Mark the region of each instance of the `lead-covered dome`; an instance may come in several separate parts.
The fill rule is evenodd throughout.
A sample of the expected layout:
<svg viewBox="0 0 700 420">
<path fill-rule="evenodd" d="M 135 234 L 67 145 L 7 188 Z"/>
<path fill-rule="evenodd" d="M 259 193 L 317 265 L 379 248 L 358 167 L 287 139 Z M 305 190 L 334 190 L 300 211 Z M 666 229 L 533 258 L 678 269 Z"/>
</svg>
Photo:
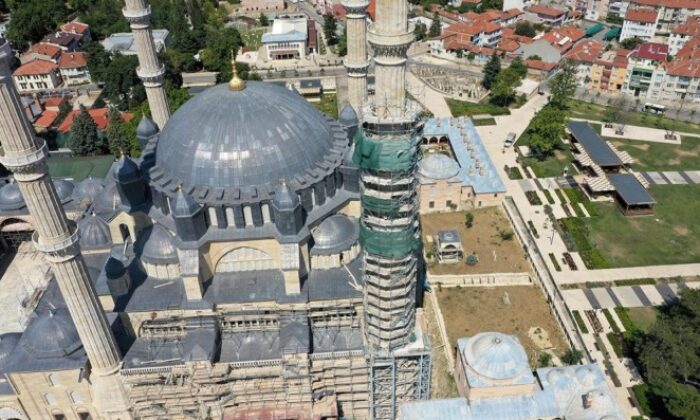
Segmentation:
<svg viewBox="0 0 700 420">
<path fill-rule="evenodd" d="M 74 324 L 67 310 L 63 308 L 49 311 L 43 313 L 38 316 L 29 327 L 24 344 L 25 348 L 38 358 L 49 358 L 66 356 L 73 353 L 82 346 L 81 342 Z"/>
<path fill-rule="evenodd" d="M 347 216 L 342 214 L 335 214 L 326 219 L 316 228 L 312 232 L 314 243 L 312 250 L 316 254 L 331 254 L 346 250 L 356 243 L 359 237 L 359 228 L 357 220 L 351 219 Z"/>
<path fill-rule="evenodd" d="M 427 156 L 420 161 L 418 165 L 418 173 L 420 177 L 436 180 L 450 179 L 458 174 L 460 169 L 459 165 L 455 160 L 444 154 L 440 153 L 435 153 Z"/>
<path fill-rule="evenodd" d="M 319 169 L 323 172 L 331 168 L 327 165 L 316 166 L 329 159 L 329 155 L 337 140 L 337 132 L 342 145 L 344 135 L 339 125 L 317 110 L 299 95 L 277 85 L 250 81 L 242 91 L 231 91 L 226 83 L 206 90 L 187 102 L 173 115 L 160 133 L 156 154 L 156 172 L 162 171 L 162 177 L 190 186 L 217 189 L 267 186 L 263 189 L 271 192 L 282 179 L 292 180 L 299 176 L 306 176 L 309 170 Z"/>
<path fill-rule="evenodd" d="M 471 339 L 469 345 L 465 348 L 464 353 L 468 365 L 472 367 L 474 371 L 483 377 L 500 380 L 514 378 L 524 373 L 529 371 L 529 366 L 527 356 L 523 348 L 517 340 L 512 336 L 494 332 L 479 333 Z"/>
</svg>

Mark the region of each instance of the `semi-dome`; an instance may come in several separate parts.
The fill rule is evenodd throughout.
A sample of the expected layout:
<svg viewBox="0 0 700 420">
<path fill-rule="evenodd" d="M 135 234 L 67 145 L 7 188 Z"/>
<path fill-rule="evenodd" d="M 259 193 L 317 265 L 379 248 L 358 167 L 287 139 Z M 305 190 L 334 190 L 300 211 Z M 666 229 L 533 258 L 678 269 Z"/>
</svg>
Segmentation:
<svg viewBox="0 0 700 420">
<path fill-rule="evenodd" d="M 314 243 L 312 250 L 316 253 L 328 254 L 333 253 L 337 253 L 348 249 L 358 240 L 359 234 L 359 227 L 357 221 L 352 219 L 345 215 L 341 214 L 336 214 L 327 218 L 317 227 L 312 232 Z"/>
<path fill-rule="evenodd" d="M 102 189 L 104 188 L 100 180 L 91 177 L 84 180 L 77 185 L 74 190 L 72 194 L 80 199 L 94 200 Z"/>
<path fill-rule="evenodd" d="M 499 380 L 514 378 L 530 370 L 526 353 L 518 341 L 512 336 L 494 332 L 479 333 L 471 339 L 469 344 L 464 351 L 467 363 L 478 374 L 483 377 Z"/>
<path fill-rule="evenodd" d="M 54 180 L 53 182 L 60 201 L 63 203 L 71 199 L 75 186 L 72 182 L 65 180 Z"/>
<path fill-rule="evenodd" d="M 9 333 L 0 335 L 0 369 L 1 371 L 12 353 L 17 345 L 21 336 L 21 333 Z"/>
<path fill-rule="evenodd" d="M 22 207 L 25 205 L 24 200 L 18 185 L 13 182 L 3 186 L 0 190 L 0 206 L 5 209 L 17 209 Z"/>
<path fill-rule="evenodd" d="M 457 175 L 460 169 L 459 165 L 455 160 L 444 154 L 440 153 L 433 153 L 420 160 L 418 167 L 418 173 L 421 177 L 437 180 L 449 179 Z"/>
<path fill-rule="evenodd" d="M 110 246 L 112 241 L 109 225 L 104 220 L 93 213 L 85 218 L 80 224 L 80 239 L 79 241 L 81 248 L 88 249 L 100 248 Z"/>
<path fill-rule="evenodd" d="M 25 336 L 24 344 L 25 348 L 37 358 L 48 358 L 61 357 L 72 354 L 82 346 L 81 342 L 74 324 L 66 308 L 59 308 L 59 309 L 43 312 L 35 319 L 29 327 Z"/>
<path fill-rule="evenodd" d="M 116 185 L 114 182 L 110 182 L 100 191 L 95 200 L 94 207 L 99 214 L 109 213 L 115 210 L 122 205 L 121 195 L 120 195 Z"/>
<path fill-rule="evenodd" d="M 277 85 L 259 82 L 248 82 L 244 90 L 231 91 L 226 83 L 206 90 L 184 104 L 169 120 L 160 133 L 156 154 L 156 170 L 161 169 L 164 178 L 190 186 L 215 189 L 220 188 L 265 187 L 264 191 L 271 191 L 283 179 L 293 180 L 296 176 L 320 178 L 333 170 L 333 165 L 316 166 L 330 160 L 331 148 L 337 147 L 343 152 L 344 133 L 338 124 L 330 120 L 299 95 Z M 313 174 L 306 172 L 311 169 L 316 169 Z"/>
<path fill-rule="evenodd" d="M 139 244 L 141 260 L 147 263 L 154 264 L 168 264 L 177 262 L 177 251 L 173 241 L 173 235 L 163 226 L 159 224 L 155 224 L 141 235 L 142 239 Z"/>
</svg>

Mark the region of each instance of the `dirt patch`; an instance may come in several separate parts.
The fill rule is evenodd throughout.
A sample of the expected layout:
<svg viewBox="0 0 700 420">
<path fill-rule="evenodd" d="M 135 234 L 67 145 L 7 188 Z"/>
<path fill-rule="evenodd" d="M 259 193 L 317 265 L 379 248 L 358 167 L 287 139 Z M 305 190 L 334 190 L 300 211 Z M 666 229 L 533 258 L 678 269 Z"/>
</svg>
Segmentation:
<svg viewBox="0 0 700 420">
<path fill-rule="evenodd" d="M 424 311 L 427 329 L 431 342 L 432 363 L 431 376 L 431 393 L 430 397 L 434 399 L 459 397 L 459 393 L 454 379 L 453 372 L 454 367 L 449 365 L 444 350 L 444 345 L 438 327 L 438 322 L 431 297 L 426 296 L 424 302 Z"/>
<path fill-rule="evenodd" d="M 700 154 L 700 150 L 696 149 L 690 150 L 685 150 L 678 148 L 675 149 L 676 153 L 681 157 L 698 157 Z"/>
<path fill-rule="evenodd" d="M 650 146 L 649 144 L 639 143 L 627 143 L 631 146 L 635 148 L 640 150 L 645 151 L 649 150 Z M 621 143 L 624 144 L 626 143 Z"/>
<path fill-rule="evenodd" d="M 560 161 L 568 160 L 568 155 L 560 150 L 555 150 L 554 153 L 555 158 Z"/>
<path fill-rule="evenodd" d="M 682 225 L 674 225 L 673 229 L 675 233 L 682 236 L 686 236 L 689 234 L 689 230 L 686 226 Z"/>
<path fill-rule="evenodd" d="M 531 327 L 528 331 L 528 336 L 535 346 L 541 350 L 545 350 L 549 349 L 553 347 L 551 340 L 550 340 L 548 331 L 540 327 Z"/>
<path fill-rule="evenodd" d="M 467 228 L 465 222 L 466 212 L 435 213 L 421 216 L 423 240 L 426 250 L 432 249 L 432 242 L 428 237 L 437 235 L 438 231 L 456 229 L 459 233 L 465 256 L 475 252 L 479 257 L 479 262 L 473 266 L 467 265 L 464 259 L 460 263 L 446 264 L 430 263 L 428 268 L 431 274 L 439 275 L 446 274 L 470 274 L 530 272 L 530 267 L 526 260 L 520 243 L 514 234 L 514 229 L 500 207 L 488 207 L 471 211 L 474 217 L 472 228 Z M 509 232 L 513 234 L 511 239 L 505 240 L 501 238 L 501 232 Z"/>
<path fill-rule="evenodd" d="M 444 288 L 436 291 L 446 327 L 452 350 L 456 349 L 456 342 L 458 338 L 475 335 L 480 332 L 496 331 L 517 336 L 525 348 L 532 365 L 536 367 L 536 362 L 540 355 L 542 342 L 536 343 L 529 335 L 530 330 L 538 328 L 547 334 L 547 338 L 554 353 L 561 354 L 566 350 L 565 340 L 556 321 L 550 311 L 544 295 L 538 286 L 513 286 L 511 287 L 485 288 Z"/>
</svg>

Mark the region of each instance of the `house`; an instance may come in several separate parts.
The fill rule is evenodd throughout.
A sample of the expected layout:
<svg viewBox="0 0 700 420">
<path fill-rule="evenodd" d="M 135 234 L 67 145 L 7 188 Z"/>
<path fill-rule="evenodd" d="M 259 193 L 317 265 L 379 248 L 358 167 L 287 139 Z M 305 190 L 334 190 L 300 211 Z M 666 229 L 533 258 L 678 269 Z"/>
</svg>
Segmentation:
<svg viewBox="0 0 700 420">
<path fill-rule="evenodd" d="M 13 79 L 20 93 L 35 92 L 53 90 L 57 88 L 62 82 L 59 70 L 57 64 L 51 61 L 43 60 L 35 60 L 30 62 L 23 64 L 13 72 Z"/>
<path fill-rule="evenodd" d="M 501 26 L 504 27 L 515 25 L 524 13 L 521 9 L 515 8 L 511 8 L 503 11 L 501 15 L 500 22 Z"/>
<path fill-rule="evenodd" d="M 297 14 L 293 15 L 286 15 L 277 17 L 273 22 L 271 31 L 262 35 L 263 53 L 266 60 L 273 60 L 304 59 L 309 54 L 318 53 L 318 35 L 313 20 L 309 19 L 304 14 Z"/>
<path fill-rule="evenodd" d="M 696 0 L 620 0 L 619 16 L 624 17 L 629 8 L 638 8 L 640 7 L 651 8 L 657 11 L 658 15 L 657 25 L 654 33 L 659 36 L 667 36 L 678 23 L 683 22 L 693 16 L 700 15 L 700 1 Z"/>
<path fill-rule="evenodd" d="M 100 108 L 94 109 L 87 110 L 90 116 L 96 124 L 98 130 L 104 132 L 107 130 L 109 123 L 109 108 Z M 60 133 L 65 134 L 70 133 L 74 119 L 82 111 L 78 110 L 72 110 L 66 117 L 56 130 Z M 130 121 L 134 118 L 132 114 L 124 112 L 122 114 L 122 119 L 126 122 Z"/>
<path fill-rule="evenodd" d="M 579 86 L 588 86 L 591 79 L 591 69 L 593 64 L 603 50 L 603 45 L 599 41 L 592 39 L 587 39 L 573 46 L 571 50 L 565 55 L 565 58 L 572 61 L 576 66 L 576 78 Z"/>
<path fill-rule="evenodd" d="M 616 51 L 608 51 L 601 54 L 600 58 L 594 61 L 591 70 L 589 88 L 614 93 L 621 91 L 625 83 L 627 72 L 629 50 L 619 49 Z"/>
<path fill-rule="evenodd" d="M 68 32 L 56 31 L 58 32 L 52 33 L 47 35 L 42 38 L 41 43 L 53 45 L 59 47 L 61 50 L 69 52 L 74 52 L 79 50 L 81 45 L 82 35 L 77 34 Z"/>
<path fill-rule="evenodd" d="M 52 44 L 36 43 L 31 46 L 27 51 L 20 56 L 21 65 L 38 59 L 57 62 L 63 50 L 57 46 Z"/>
<path fill-rule="evenodd" d="M 678 52 L 671 62 L 664 63 L 655 70 L 649 90 L 646 98 L 654 100 L 661 99 L 669 101 L 676 101 L 680 102 L 687 101 L 700 102 L 700 38 L 691 38 Z"/>
<path fill-rule="evenodd" d="M 115 53 L 119 53 L 123 55 L 136 55 L 136 52 L 133 35 L 132 33 L 114 33 L 102 41 L 100 41 L 106 51 L 113 54 Z M 151 33 L 157 53 L 165 50 L 170 44 L 170 35 L 168 29 L 153 29 Z"/>
<path fill-rule="evenodd" d="M 285 4 L 284 0 L 241 0 L 240 5 L 239 11 L 243 13 L 258 16 L 262 13 L 265 13 L 279 11 L 283 11 L 285 8 Z"/>
<path fill-rule="evenodd" d="M 640 38 L 646 41 L 650 41 L 655 35 L 656 28 L 658 17 L 657 11 L 651 8 L 629 8 L 625 15 L 620 37 L 620 41 L 631 38 Z"/>
<path fill-rule="evenodd" d="M 60 31 L 67 33 L 75 34 L 81 36 L 81 43 L 85 44 L 91 40 L 91 33 L 89 25 L 78 21 L 73 21 L 65 24 L 60 27 Z"/>
<path fill-rule="evenodd" d="M 637 46 L 632 52 L 629 57 L 626 79 L 623 89 L 626 93 L 634 95 L 636 97 L 646 97 L 654 72 L 659 65 L 666 62 L 669 51 L 668 45 L 659 43 L 645 43 Z"/>
<path fill-rule="evenodd" d="M 688 40 L 694 37 L 696 38 L 700 38 L 700 16 L 694 16 L 688 18 L 686 22 L 682 23 L 675 27 L 673 29 L 668 39 L 669 53 L 670 55 L 675 56 Z"/>
<path fill-rule="evenodd" d="M 534 39 L 543 39 L 549 42 L 554 48 L 558 49 L 561 53 L 565 53 L 572 48 L 574 44 L 580 40 L 585 36 L 585 32 L 578 27 L 570 26 L 566 26 L 564 27 L 556 28 L 537 37 Z"/>
<path fill-rule="evenodd" d="M 548 63 L 557 63 L 561 60 L 562 53 L 559 49 L 555 47 L 546 39 L 540 39 L 528 44 L 523 44 L 515 53 L 526 60 L 532 57 Z"/>
<path fill-rule="evenodd" d="M 62 79 L 66 86 L 72 86 L 91 83 L 92 82 L 88 66 L 87 56 L 86 53 L 80 52 L 74 53 L 63 53 L 58 60 L 58 66 Z"/>
<path fill-rule="evenodd" d="M 529 13 L 536 16 L 540 22 L 555 27 L 563 25 L 567 19 L 569 14 L 568 10 L 562 10 L 551 7 L 546 6 L 539 4 L 529 6 L 526 10 Z"/>
<path fill-rule="evenodd" d="M 450 25 L 443 30 L 443 35 L 448 35 L 455 34 L 459 38 L 460 42 L 469 43 L 479 47 L 486 47 L 493 48 L 498 44 L 501 38 L 502 34 L 501 26 L 499 24 L 485 21 L 477 21 L 470 23 L 459 23 Z"/>
</svg>

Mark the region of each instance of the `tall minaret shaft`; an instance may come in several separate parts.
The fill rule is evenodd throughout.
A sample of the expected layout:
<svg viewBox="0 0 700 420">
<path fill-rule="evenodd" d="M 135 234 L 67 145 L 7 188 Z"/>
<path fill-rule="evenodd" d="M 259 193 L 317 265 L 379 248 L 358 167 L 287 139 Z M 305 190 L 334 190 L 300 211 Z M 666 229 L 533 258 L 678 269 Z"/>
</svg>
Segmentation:
<svg viewBox="0 0 700 420">
<path fill-rule="evenodd" d="M 36 228 L 33 240 L 37 249 L 44 253 L 52 268 L 62 294 L 92 367 L 95 396 L 95 404 L 105 417 L 131 418 L 125 393 L 119 378 L 120 353 L 90 278 L 78 244 L 79 235 L 74 223 L 68 221 L 54 186 L 48 174 L 46 161 L 47 149 L 45 142 L 35 137 L 32 125 L 27 119 L 11 76 L 10 66 L 12 52 L 8 42 L 0 37 L 0 141 L 3 150 L 0 156 L 0 162 L 13 172 Z"/>
<path fill-rule="evenodd" d="M 368 39 L 374 51 L 375 75 L 375 95 L 374 100 L 377 116 L 381 118 L 403 116 L 405 112 L 405 100 L 406 96 L 405 83 L 405 73 L 406 53 L 414 38 L 413 28 L 408 24 L 408 4 L 406 0 L 378 0 L 376 4 L 376 20 L 369 28 Z"/>
<path fill-rule="evenodd" d="M 369 3 L 369 0 L 343 0 L 342 4 L 346 11 L 347 15 L 347 55 L 344 62 L 348 76 L 348 95 L 350 104 L 358 115 L 361 116 L 363 106 L 367 96 L 367 75 L 369 64 L 367 56 L 367 36 L 366 9 Z"/>
<path fill-rule="evenodd" d="M 171 114 L 163 84 L 165 72 L 165 68 L 159 62 L 150 27 L 150 20 L 151 10 L 150 5 L 146 5 L 145 0 L 125 0 L 126 6 L 123 10 L 123 14 L 130 24 L 137 52 L 139 63 L 137 74 L 144 84 L 153 121 L 162 129 L 169 118 Z"/>
</svg>

